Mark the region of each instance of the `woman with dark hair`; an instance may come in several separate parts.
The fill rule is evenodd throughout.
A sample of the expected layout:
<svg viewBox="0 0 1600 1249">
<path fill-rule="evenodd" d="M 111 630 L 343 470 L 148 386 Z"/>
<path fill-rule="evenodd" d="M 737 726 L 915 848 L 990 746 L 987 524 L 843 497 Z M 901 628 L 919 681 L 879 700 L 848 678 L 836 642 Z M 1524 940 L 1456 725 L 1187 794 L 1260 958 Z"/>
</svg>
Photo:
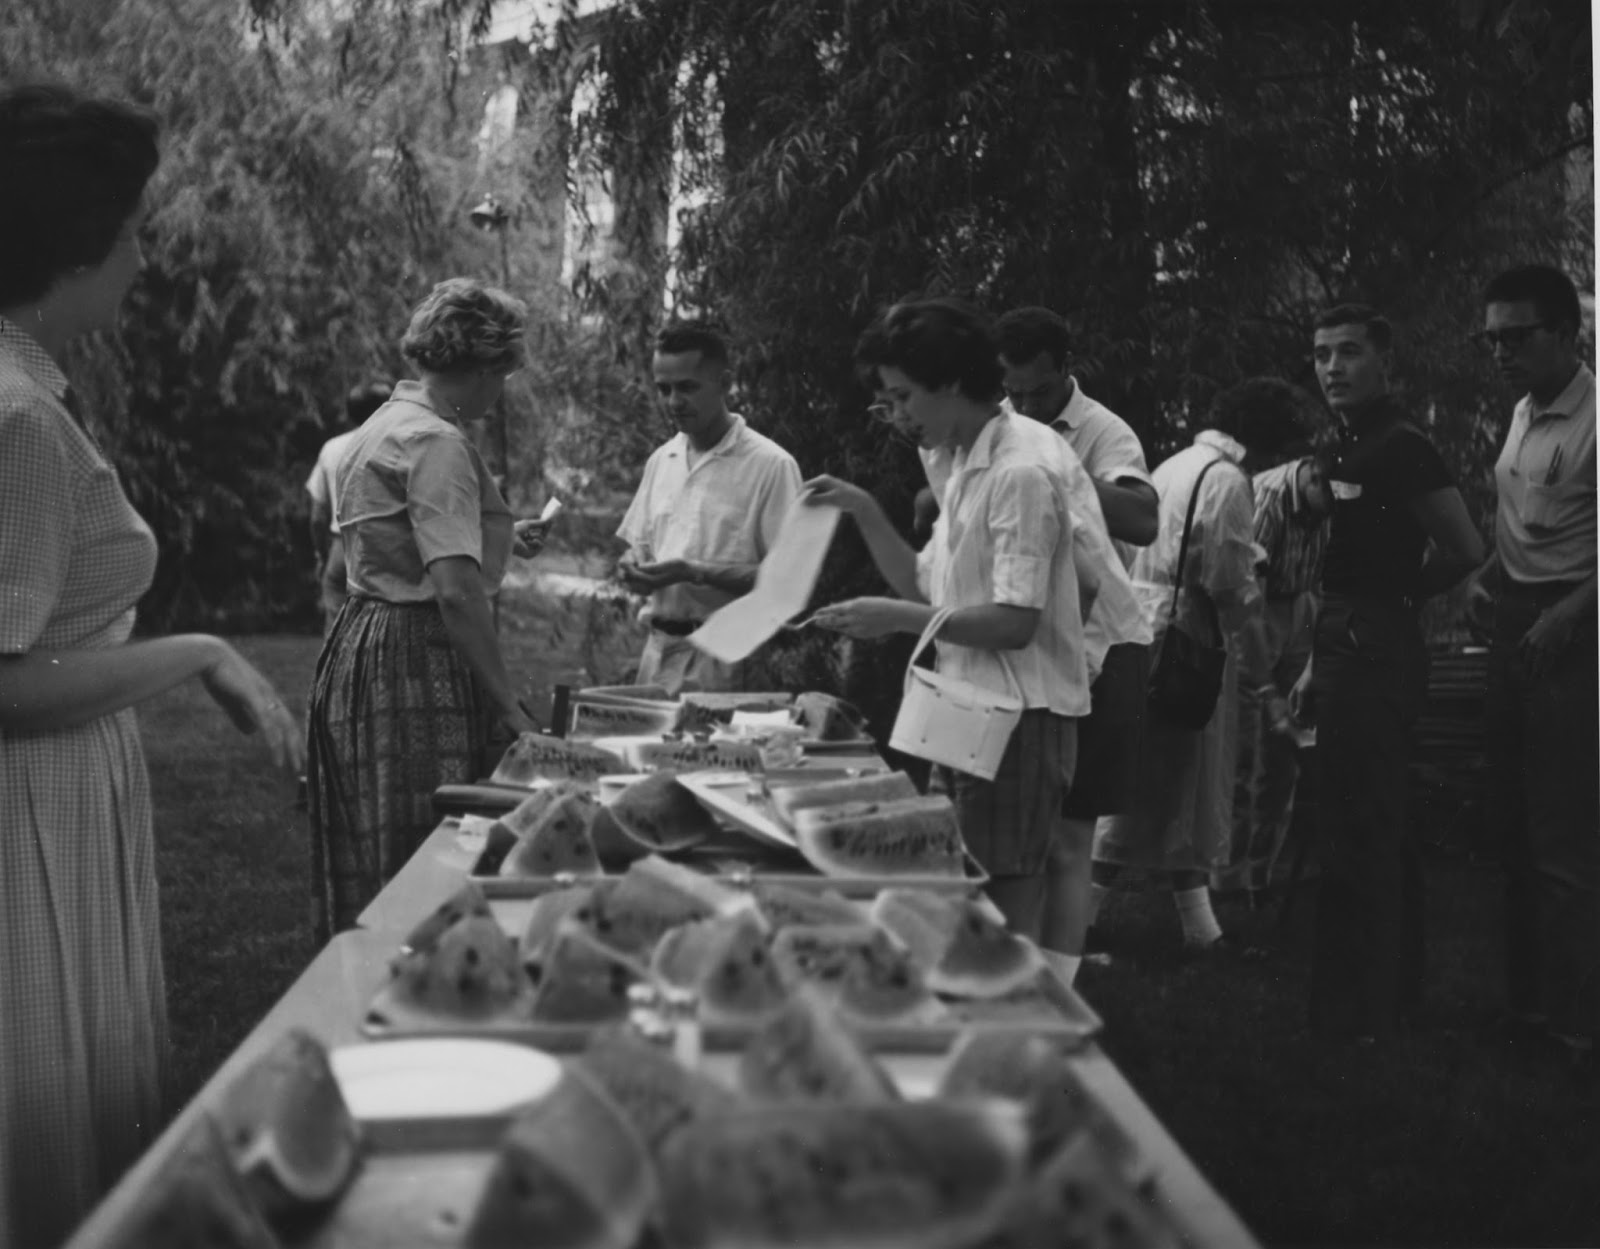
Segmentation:
<svg viewBox="0 0 1600 1249">
<path fill-rule="evenodd" d="M 916 439 L 942 507 L 928 544 L 919 555 L 896 532 L 876 500 L 858 487 L 824 476 L 807 483 L 806 499 L 839 507 L 854 517 L 882 575 L 898 597 L 864 597 L 833 605 L 817 613 L 816 624 L 859 637 L 922 633 L 940 608 L 954 608 L 936 635 L 939 671 L 998 694 L 1021 694 L 1024 710 L 992 781 L 939 767 L 933 785 L 952 794 L 964 840 L 991 877 L 987 891 L 1015 931 L 1038 938 L 1044 903 L 1046 854 L 1075 767 L 1077 719 L 1089 711 L 1088 675 L 1068 482 L 1070 449 L 1050 428 L 1001 408 L 1002 369 L 993 333 L 983 315 L 957 300 L 935 299 L 898 304 L 863 335 L 856 352 L 895 427 Z"/>
<path fill-rule="evenodd" d="M 1215 711 L 1205 727 L 1196 731 L 1165 719 L 1152 707 L 1146 718 L 1141 784 L 1133 810 L 1099 820 L 1094 851 L 1097 878 L 1091 912 L 1097 909 L 1119 867 L 1132 866 L 1166 876 L 1182 926 L 1185 945 L 1194 949 L 1228 949 L 1212 909 L 1207 877 L 1227 862 L 1230 850 L 1237 733 L 1237 688 L 1241 678 L 1260 695 L 1267 723 L 1280 733 L 1290 728 L 1287 700 L 1274 684 L 1261 622 L 1262 596 L 1255 569 L 1262 553 L 1254 540 L 1254 505 L 1250 474 L 1275 464 L 1302 433 L 1300 414 L 1309 400 L 1291 384 L 1263 376 L 1245 381 L 1220 394 L 1194 443 L 1159 465 L 1152 476 L 1160 500 L 1158 537 L 1136 555 L 1131 572 L 1143 591 L 1155 633 L 1154 656 L 1168 630 L 1177 586 L 1176 623 L 1193 638 L 1230 650 Z M 1186 553 L 1179 560 L 1192 503 L 1192 522 Z"/>
<path fill-rule="evenodd" d="M 276 762 L 297 771 L 301 755 L 300 730 L 267 680 L 218 637 L 188 635 L 129 642 L 136 604 L 150 584 L 156 560 L 154 536 L 123 495 L 116 471 L 83 424 L 60 363 L 71 340 L 111 325 L 142 263 L 138 238 L 145 187 L 158 163 L 156 123 L 121 104 L 50 86 L 0 92 L 0 361 L 0 876 L 6 895 L 0 914 L 0 1244 L 35 1245 L 59 1242 L 153 1137 L 162 1117 L 162 1077 L 168 1049 L 150 799 L 134 706 L 195 676 L 241 730 L 262 733 Z"/>
<path fill-rule="evenodd" d="M 491 410 L 509 375 L 524 364 L 526 305 L 504 292 L 464 277 L 439 283 L 417 308 L 400 346 L 421 377 L 397 384 L 391 398 L 355 432 L 340 461 L 335 486 L 338 525 L 344 537 L 348 595 L 319 658 L 310 701 L 308 782 L 313 850 L 314 923 L 319 940 L 353 924 L 362 909 L 418 847 L 436 823 L 431 796 L 441 784 L 474 781 L 491 765 L 492 748 L 536 727 L 518 702 L 498 645 L 490 604 L 511 554 L 534 554 L 544 527 L 528 521 L 528 534 L 514 533 L 512 514 L 465 428 Z"/>
</svg>

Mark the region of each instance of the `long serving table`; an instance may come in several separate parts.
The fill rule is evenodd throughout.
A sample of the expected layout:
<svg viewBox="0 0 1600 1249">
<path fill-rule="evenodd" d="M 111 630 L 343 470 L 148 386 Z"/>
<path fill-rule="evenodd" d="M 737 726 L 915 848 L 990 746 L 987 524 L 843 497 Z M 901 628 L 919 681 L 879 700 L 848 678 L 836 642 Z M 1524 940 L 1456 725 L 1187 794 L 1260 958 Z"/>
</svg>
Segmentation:
<svg viewBox="0 0 1600 1249">
<path fill-rule="evenodd" d="M 454 822 L 443 822 L 358 918 L 359 928 L 336 935 L 76 1232 L 66 1249 L 102 1249 L 125 1219 L 135 1201 L 199 1115 L 220 1104 L 222 1093 L 248 1064 L 291 1028 L 302 1028 L 330 1047 L 367 1043 L 358 1029 L 368 1003 L 386 978 L 390 958 L 418 920 L 460 888 L 474 857 L 459 845 Z M 1161 1200 L 1176 1213 L 1194 1249 L 1253 1249 L 1257 1242 L 1227 1203 L 1217 1194 L 1099 1046 L 1091 1041 L 1073 1056 L 1080 1077 L 1140 1147 Z M 884 1055 L 885 1064 L 909 1086 L 935 1083 L 938 1058 L 924 1055 Z"/>
</svg>

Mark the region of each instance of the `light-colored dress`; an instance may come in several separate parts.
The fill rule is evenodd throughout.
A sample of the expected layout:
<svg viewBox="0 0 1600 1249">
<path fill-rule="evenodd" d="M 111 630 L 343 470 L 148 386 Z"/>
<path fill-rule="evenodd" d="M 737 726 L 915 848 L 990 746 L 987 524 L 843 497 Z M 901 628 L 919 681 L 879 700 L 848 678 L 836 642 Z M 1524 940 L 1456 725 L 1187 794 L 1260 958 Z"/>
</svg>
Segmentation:
<svg viewBox="0 0 1600 1249">
<path fill-rule="evenodd" d="M 1203 468 L 1220 460 L 1201 482 L 1178 608 L 1178 621 L 1196 636 L 1218 645 L 1219 634 L 1206 600 L 1228 599 L 1243 606 L 1260 601 L 1254 569 L 1262 553 L 1254 541 L 1254 508 L 1250 480 L 1238 466 L 1245 449 L 1231 437 L 1208 429 L 1197 436 L 1195 443 L 1158 466 L 1152 477 L 1160 498 L 1158 538 L 1135 557 L 1131 574 L 1144 596 L 1158 645 L 1167 628 L 1186 512 Z M 1216 710 L 1205 729 L 1193 732 L 1164 722 L 1156 714 L 1147 715 L 1142 780 L 1135 809 L 1124 814 L 1102 817 L 1097 827 L 1094 854 L 1097 861 L 1156 870 L 1208 870 L 1224 865 L 1230 852 L 1237 727 L 1237 666 L 1230 649 Z"/>
<path fill-rule="evenodd" d="M 0 1245 L 54 1244 L 61 1240 L 150 1141 L 160 1123 L 167 1034 L 149 789 L 134 710 L 128 709 L 73 728 L 30 732 L 0 729 L 0 1059 Z M 67 411 L 65 378 L 32 338 L 0 317 L 0 655 L 110 648 L 128 640 L 136 604 L 153 577 L 157 554 L 152 533 L 128 503 L 113 468 Z"/>
</svg>

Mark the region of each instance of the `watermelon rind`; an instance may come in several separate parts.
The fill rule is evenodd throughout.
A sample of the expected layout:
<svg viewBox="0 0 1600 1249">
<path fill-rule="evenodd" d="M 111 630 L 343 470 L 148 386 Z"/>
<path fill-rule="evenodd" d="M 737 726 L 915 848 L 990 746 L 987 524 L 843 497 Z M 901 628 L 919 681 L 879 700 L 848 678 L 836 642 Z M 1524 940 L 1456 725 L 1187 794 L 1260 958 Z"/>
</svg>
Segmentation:
<svg viewBox="0 0 1600 1249">
<path fill-rule="evenodd" d="M 909 775 L 900 770 L 862 776 L 806 783 L 797 783 L 773 786 L 771 792 L 772 805 L 779 817 L 792 828 L 798 811 L 811 808 L 836 806 L 852 802 L 881 802 L 916 797 L 919 792 Z"/>
<path fill-rule="evenodd" d="M 469 1249 L 520 1249 L 537 1244 L 542 1249 L 631 1249 L 638 1241 L 656 1204 L 656 1183 L 645 1147 L 623 1111 L 596 1081 L 569 1062 L 555 1088 L 519 1114 L 503 1134 L 496 1159 L 462 1241 Z"/>
<path fill-rule="evenodd" d="M 851 1246 L 855 1249 L 962 1249 L 979 1243 L 1004 1220 L 1020 1184 L 1027 1135 L 1018 1108 L 1005 1102 L 939 1103 L 929 1101 L 870 1105 L 806 1103 L 761 1106 L 699 1120 L 674 1137 L 663 1152 L 660 1168 L 663 1224 L 669 1244 L 751 1249 Z"/>
<path fill-rule="evenodd" d="M 357 1170 L 361 1149 L 361 1131 L 349 1110 L 322 1043 L 302 1029 L 292 1029 L 281 1036 L 226 1088 L 216 1107 L 217 1120 L 234 1167 L 244 1179 L 261 1210 L 274 1220 L 328 1203 L 344 1190 Z"/>
<path fill-rule="evenodd" d="M 946 796 L 937 795 L 877 802 L 862 802 L 801 809 L 795 813 L 794 831 L 797 846 L 805 858 L 826 876 L 888 878 L 902 876 L 961 878 L 965 873 L 965 852 L 954 807 Z"/>
<path fill-rule="evenodd" d="M 267 1222 L 247 1184 L 232 1165 L 221 1126 L 204 1113 L 194 1120 L 145 1184 L 134 1195 L 130 1208 L 102 1243 L 108 1249 L 278 1249 L 281 1243 Z"/>
<path fill-rule="evenodd" d="M 739 1059 L 738 1082 L 745 1095 L 767 1101 L 815 1100 L 862 1103 L 899 1100 L 898 1088 L 860 1041 L 859 1037 L 830 1007 L 822 994 L 812 986 L 802 986 L 751 1035 Z"/>
</svg>

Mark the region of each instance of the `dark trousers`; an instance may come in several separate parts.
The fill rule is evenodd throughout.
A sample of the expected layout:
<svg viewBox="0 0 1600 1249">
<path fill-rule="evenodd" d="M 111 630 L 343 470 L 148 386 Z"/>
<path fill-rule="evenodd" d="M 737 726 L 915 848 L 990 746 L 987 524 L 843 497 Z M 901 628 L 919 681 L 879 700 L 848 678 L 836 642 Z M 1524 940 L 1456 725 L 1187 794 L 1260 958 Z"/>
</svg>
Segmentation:
<svg viewBox="0 0 1600 1249">
<path fill-rule="evenodd" d="M 1315 922 L 1310 1005 L 1310 1026 L 1326 1035 L 1376 1035 L 1391 1032 L 1420 1001 L 1423 976 L 1423 873 L 1419 843 L 1408 819 L 1408 775 L 1413 727 L 1426 693 L 1426 656 L 1413 608 L 1400 601 L 1327 597 L 1319 611 L 1314 636 L 1314 686 L 1317 733 L 1318 834 L 1322 866 Z"/>
<path fill-rule="evenodd" d="M 1600 682 L 1595 621 L 1591 617 L 1553 667 L 1534 677 L 1517 655 L 1517 645 L 1545 608 L 1570 590 L 1571 586 L 1520 586 L 1507 580 L 1496 603 L 1486 710 L 1490 779 L 1490 816 L 1501 840 L 1505 877 L 1506 966 L 1509 1007 L 1522 1015 L 1547 1015 L 1552 1028 L 1572 1036 L 1600 1032 L 1600 909 L 1596 902 L 1600 879 L 1600 733 L 1598 729 Z"/>
</svg>

